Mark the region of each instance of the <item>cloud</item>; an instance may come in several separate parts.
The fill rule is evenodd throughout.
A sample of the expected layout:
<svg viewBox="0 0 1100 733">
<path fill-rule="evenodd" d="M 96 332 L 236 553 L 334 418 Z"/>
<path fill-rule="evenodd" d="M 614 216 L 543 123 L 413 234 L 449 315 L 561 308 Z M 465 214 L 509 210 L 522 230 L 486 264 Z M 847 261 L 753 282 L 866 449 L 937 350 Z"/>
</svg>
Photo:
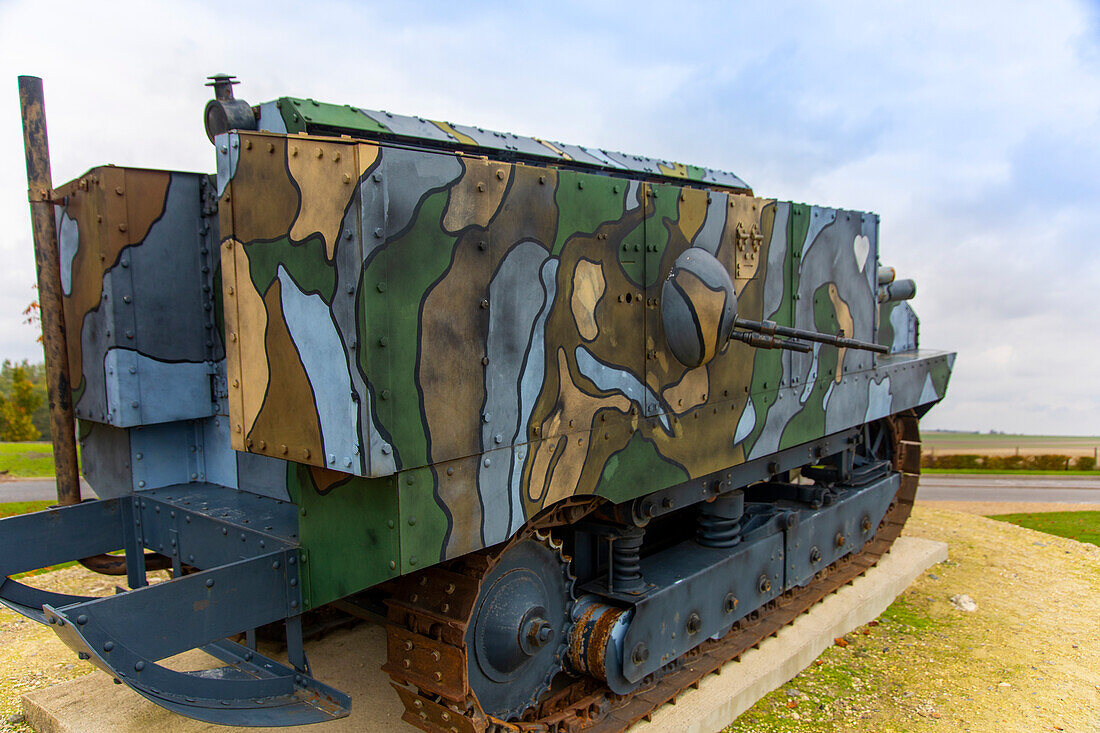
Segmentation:
<svg viewBox="0 0 1100 733">
<path fill-rule="evenodd" d="M 45 78 L 55 180 L 62 182 L 101 162 L 198 171 L 212 169 L 211 149 L 200 127 L 205 75 L 225 70 L 241 77 L 240 96 L 255 102 L 287 94 L 356 104 L 729 169 L 746 179 L 761 195 L 879 212 L 882 260 L 917 280 L 923 345 L 961 352 L 948 398 L 925 418 L 927 426 L 1051 433 L 1100 433 L 1100 390 L 1091 374 L 1100 359 L 1099 257 L 1093 221 L 1100 202 L 1100 23 L 1096 4 L 1069 1 L 976 3 L 948 9 L 897 3 L 681 3 L 673 12 L 658 3 L 339 3 L 233 3 L 116 4 L 54 3 L 46 38 L 24 31 L 42 23 L 38 5 L 17 0 L 0 5 L 0 78 L 9 79 L 9 103 L 0 105 L 0 214 L 9 234 L 0 244 L 0 356 L 36 358 L 40 351 L 18 315 L 32 296 L 33 271 L 13 75 L 33 72 Z"/>
</svg>

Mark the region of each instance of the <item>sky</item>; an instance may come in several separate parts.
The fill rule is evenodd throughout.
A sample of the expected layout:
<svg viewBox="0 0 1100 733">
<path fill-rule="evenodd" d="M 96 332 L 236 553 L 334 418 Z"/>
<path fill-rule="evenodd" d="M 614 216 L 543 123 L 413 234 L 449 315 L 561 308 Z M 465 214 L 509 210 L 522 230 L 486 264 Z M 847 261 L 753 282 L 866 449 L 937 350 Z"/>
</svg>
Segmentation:
<svg viewBox="0 0 1100 733">
<path fill-rule="evenodd" d="M 241 79 L 236 93 L 254 104 L 287 94 L 404 113 L 731 170 L 764 196 L 879 213 L 881 261 L 917 281 L 921 347 L 959 352 L 948 395 L 921 423 L 928 428 L 1062 435 L 1100 435 L 1100 250 L 1095 229 L 1100 206 L 1100 5 L 1069 0 L 954 3 L 934 8 L 928 3 L 861 2 L 807 3 L 488 2 L 484 3 L 257 2 L 90 3 L 50 2 L 48 17 L 37 2 L 0 0 L 0 223 L 0 358 L 41 360 L 35 332 L 20 314 L 36 295 L 16 80 L 18 73 L 43 77 L 55 185 L 103 163 L 213 172 L 215 155 L 201 128 L 206 75 L 229 72 Z"/>
</svg>

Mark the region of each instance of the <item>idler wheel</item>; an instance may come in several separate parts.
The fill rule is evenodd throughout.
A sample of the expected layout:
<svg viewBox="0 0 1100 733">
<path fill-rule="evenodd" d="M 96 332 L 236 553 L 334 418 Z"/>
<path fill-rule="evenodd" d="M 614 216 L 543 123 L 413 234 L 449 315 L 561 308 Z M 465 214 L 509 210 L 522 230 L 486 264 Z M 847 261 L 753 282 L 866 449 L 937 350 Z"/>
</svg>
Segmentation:
<svg viewBox="0 0 1100 733">
<path fill-rule="evenodd" d="M 469 684 L 486 713 L 505 720 L 519 718 L 547 690 L 554 675 L 561 670 L 569 629 L 572 604 L 572 581 L 565 558 L 547 541 L 527 539 L 509 548 L 484 578 L 466 636 L 469 653 Z"/>
</svg>

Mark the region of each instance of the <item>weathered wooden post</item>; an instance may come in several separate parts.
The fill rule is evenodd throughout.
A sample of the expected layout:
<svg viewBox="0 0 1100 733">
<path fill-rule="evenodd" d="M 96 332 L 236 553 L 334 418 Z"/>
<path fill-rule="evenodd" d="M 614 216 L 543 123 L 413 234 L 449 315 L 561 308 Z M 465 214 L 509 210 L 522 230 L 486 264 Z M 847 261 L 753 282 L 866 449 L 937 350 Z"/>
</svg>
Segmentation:
<svg viewBox="0 0 1100 733">
<path fill-rule="evenodd" d="M 54 206 L 52 202 L 52 183 L 42 81 L 39 77 L 21 75 L 18 79 L 23 128 L 26 165 L 45 363 L 50 424 L 56 475 L 58 502 L 63 505 L 80 503 L 81 495 L 76 447 L 75 426 L 67 350 Z"/>
</svg>

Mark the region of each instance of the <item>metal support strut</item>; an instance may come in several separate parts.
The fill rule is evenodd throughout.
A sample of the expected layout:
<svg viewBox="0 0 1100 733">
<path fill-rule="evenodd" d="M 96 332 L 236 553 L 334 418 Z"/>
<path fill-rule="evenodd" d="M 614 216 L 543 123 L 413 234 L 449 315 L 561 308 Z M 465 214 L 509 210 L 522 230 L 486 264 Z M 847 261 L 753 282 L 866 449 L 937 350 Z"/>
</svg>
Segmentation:
<svg viewBox="0 0 1100 733">
<path fill-rule="evenodd" d="M 321 722 L 348 715 L 351 698 L 313 678 L 301 643 L 305 554 L 293 537 L 297 527 L 294 505 L 210 484 L 189 484 L 147 491 L 138 496 L 84 502 L 0 520 L 0 603 L 51 628 L 79 655 L 156 704 L 192 718 L 223 725 L 278 726 Z M 135 589 L 104 597 L 70 596 L 34 588 L 9 577 L 72 559 L 124 548 L 130 552 L 152 547 L 186 559 L 191 572 L 150 586 L 143 577 L 130 579 Z M 278 663 L 231 639 L 274 622 L 285 622 L 289 664 Z M 160 661 L 196 647 L 227 663 L 217 670 L 175 671 Z M 229 516 L 251 516 L 257 525 L 234 523 Z M 140 560 L 129 565 L 135 573 L 142 567 Z"/>
</svg>

